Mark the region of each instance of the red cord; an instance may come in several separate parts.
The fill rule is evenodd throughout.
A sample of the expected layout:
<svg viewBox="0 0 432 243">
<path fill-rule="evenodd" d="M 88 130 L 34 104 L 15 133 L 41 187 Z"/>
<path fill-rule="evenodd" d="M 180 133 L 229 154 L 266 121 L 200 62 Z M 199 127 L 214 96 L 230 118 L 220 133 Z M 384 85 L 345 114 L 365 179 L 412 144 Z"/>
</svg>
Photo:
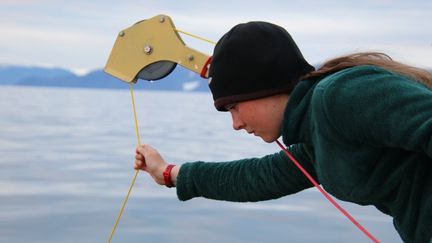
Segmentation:
<svg viewBox="0 0 432 243">
<path fill-rule="evenodd" d="M 211 63 L 212 57 L 211 55 L 206 61 L 200 73 L 200 76 L 203 78 L 209 78 L 205 75 L 207 75 L 207 72 L 209 68 L 209 64 Z"/>
<path fill-rule="evenodd" d="M 359 223 L 344 209 L 333 199 L 330 197 L 328 193 L 324 191 L 324 190 L 313 178 L 300 164 L 283 145 L 277 140 L 276 141 L 276 142 L 286 154 L 290 159 L 301 171 L 318 190 L 340 211 L 358 228 L 369 238 L 375 243 L 379 243 L 379 241 L 370 233 Z"/>
</svg>

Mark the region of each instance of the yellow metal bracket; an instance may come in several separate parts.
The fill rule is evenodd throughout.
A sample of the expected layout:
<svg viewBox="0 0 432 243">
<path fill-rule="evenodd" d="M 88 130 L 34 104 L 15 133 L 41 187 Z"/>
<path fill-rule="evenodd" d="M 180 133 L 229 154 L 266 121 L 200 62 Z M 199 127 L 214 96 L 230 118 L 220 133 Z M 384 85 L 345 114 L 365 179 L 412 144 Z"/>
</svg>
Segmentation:
<svg viewBox="0 0 432 243">
<path fill-rule="evenodd" d="M 206 64 L 210 56 L 186 46 L 175 27 L 173 22 L 169 16 L 163 15 L 159 15 L 152 18 L 141 21 L 124 30 L 120 31 L 115 42 L 104 70 L 109 74 L 122 80 L 129 83 L 137 81 L 139 73 L 150 65 L 159 62 L 172 62 L 173 65 L 178 64 L 196 73 L 201 74 Z M 205 73 L 202 77 L 207 77 Z"/>
</svg>

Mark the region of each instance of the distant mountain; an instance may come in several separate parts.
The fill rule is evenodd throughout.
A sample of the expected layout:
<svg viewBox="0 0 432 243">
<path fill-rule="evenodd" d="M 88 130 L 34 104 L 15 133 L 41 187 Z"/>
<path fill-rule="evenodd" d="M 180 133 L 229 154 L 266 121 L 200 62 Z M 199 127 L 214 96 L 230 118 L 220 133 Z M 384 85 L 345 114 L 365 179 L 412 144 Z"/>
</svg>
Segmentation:
<svg viewBox="0 0 432 243">
<path fill-rule="evenodd" d="M 0 85 L 16 85 L 39 86 L 71 87 L 92 88 L 125 89 L 129 88 L 129 84 L 107 74 L 101 69 L 93 71 L 83 76 L 78 76 L 69 70 L 58 68 L 27 67 L 19 66 L 0 66 Z M 178 65 L 171 74 L 160 80 L 150 82 L 145 80 L 139 80 L 134 89 L 154 90 L 179 91 L 198 91 L 209 92 L 207 80 L 202 78 L 197 74 L 186 69 Z"/>
<path fill-rule="evenodd" d="M 26 78 L 44 78 L 65 77 L 69 77 L 76 76 L 72 72 L 64 69 L 58 68 L 52 68 L 34 67 L 12 66 L 0 66 L 0 84 L 15 84 Z"/>
<path fill-rule="evenodd" d="M 101 69 L 93 71 L 83 76 L 78 76 L 67 70 L 56 68 L 24 67 L 15 66 L 0 67 L 0 85 L 15 85 L 38 86 L 72 87 L 91 88 L 127 89 L 130 87 L 127 83 L 107 74 Z M 160 80 L 150 82 L 145 80 L 139 80 L 135 87 L 139 89 L 152 90 L 183 91 L 209 91 L 207 80 L 202 78 L 198 75 L 178 65 L 168 76 Z"/>
</svg>

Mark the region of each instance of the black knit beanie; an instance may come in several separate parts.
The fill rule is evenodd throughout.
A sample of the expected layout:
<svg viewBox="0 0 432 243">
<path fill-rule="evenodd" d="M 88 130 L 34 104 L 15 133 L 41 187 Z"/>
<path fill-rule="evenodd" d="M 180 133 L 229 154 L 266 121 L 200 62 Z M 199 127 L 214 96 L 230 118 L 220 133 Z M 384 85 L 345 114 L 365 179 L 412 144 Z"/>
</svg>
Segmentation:
<svg viewBox="0 0 432 243">
<path fill-rule="evenodd" d="M 267 97 L 273 95 L 283 93 L 290 93 L 298 82 L 300 77 L 314 70 L 314 67 L 309 64 L 304 58 L 294 41 L 286 30 L 279 26 L 265 22 L 251 22 L 236 25 L 219 40 L 215 47 L 209 70 L 209 86 L 212 93 L 216 109 L 220 111 L 226 111 L 225 106 L 232 103 L 249 100 Z"/>
</svg>

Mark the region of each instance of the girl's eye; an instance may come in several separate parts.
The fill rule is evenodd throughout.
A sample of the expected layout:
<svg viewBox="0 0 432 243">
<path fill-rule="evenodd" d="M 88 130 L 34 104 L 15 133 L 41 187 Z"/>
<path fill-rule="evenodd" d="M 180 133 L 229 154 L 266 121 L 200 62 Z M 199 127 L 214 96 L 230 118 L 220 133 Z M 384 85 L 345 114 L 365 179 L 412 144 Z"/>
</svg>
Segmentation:
<svg viewBox="0 0 432 243">
<path fill-rule="evenodd" d="M 230 110 L 235 108 L 236 104 L 235 103 L 233 104 L 229 104 L 225 106 L 226 111 L 227 110 Z"/>
</svg>

